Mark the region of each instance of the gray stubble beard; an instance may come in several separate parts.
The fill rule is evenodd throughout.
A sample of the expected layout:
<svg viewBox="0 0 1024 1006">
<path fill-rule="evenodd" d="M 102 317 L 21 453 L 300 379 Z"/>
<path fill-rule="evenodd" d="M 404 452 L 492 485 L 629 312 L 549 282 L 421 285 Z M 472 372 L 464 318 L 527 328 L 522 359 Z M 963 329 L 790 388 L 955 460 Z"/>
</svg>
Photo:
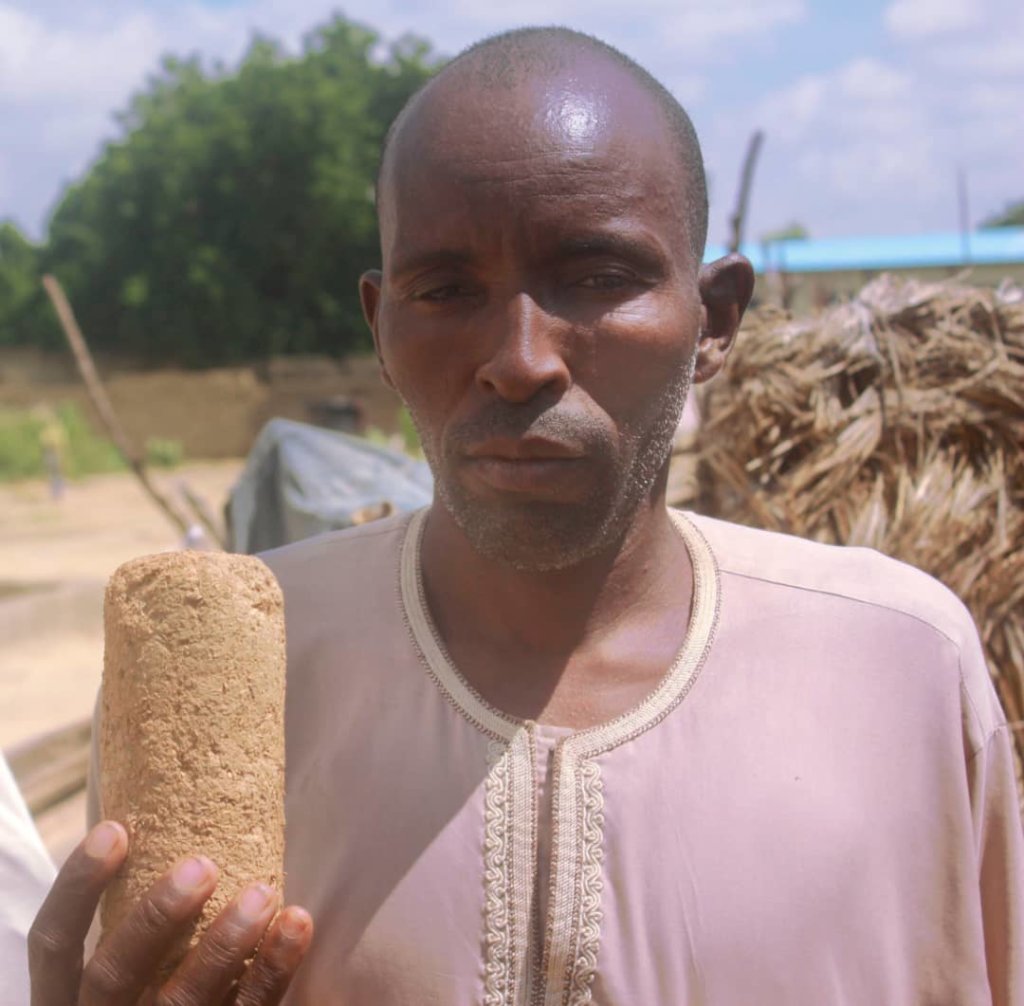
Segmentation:
<svg viewBox="0 0 1024 1006">
<path fill-rule="evenodd" d="M 596 555 L 623 539 L 640 507 L 645 503 L 670 453 L 685 402 L 690 391 L 696 364 L 696 351 L 685 366 L 664 389 L 650 411 L 650 420 L 625 433 L 627 464 L 615 466 L 616 484 L 612 493 L 598 491 L 587 501 L 574 505 L 523 503 L 515 520 L 508 517 L 508 510 L 483 506 L 463 491 L 454 477 L 448 477 L 442 451 L 426 437 L 413 409 L 408 407 L 420 436 L 422 448 L 435 477 L 435 495 L 475 550 L 483 556 L 505 564 L 520 572 L 546 572 L 568 569 Z"/>
</svg>

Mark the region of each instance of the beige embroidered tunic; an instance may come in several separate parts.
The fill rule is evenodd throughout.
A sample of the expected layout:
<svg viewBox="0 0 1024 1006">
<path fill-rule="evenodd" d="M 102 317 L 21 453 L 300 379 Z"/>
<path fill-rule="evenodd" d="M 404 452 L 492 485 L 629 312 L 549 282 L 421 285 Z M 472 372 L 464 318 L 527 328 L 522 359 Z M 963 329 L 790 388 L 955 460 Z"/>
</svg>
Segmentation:
<svg viewBox="0 0 1024 1006">
<path fill-rule="evenodd" d="M 833 548 L 692 516 L 677 516 L 695 573 L 695 595 L 687 639 L 659 688 L 631 713 L 601 727 L 576 733 L 512 719 L 481 701 L 449 662 L 424 604 L 417 561 L 423 513 L 317 538 L 267 555 L 285 591 L 289 642 L 287 808 L 288 899 L 309 907 L 318 926 L 314 947 L 288 999 L 289 1006 L 685 1006 L 860 1006 L 1024 1004 L 1024 843 L 1013 778 L 1010 735 L 987 675 L 975 630 L 960 602 L 925 574 L 866 550 Z"/>
</svg>

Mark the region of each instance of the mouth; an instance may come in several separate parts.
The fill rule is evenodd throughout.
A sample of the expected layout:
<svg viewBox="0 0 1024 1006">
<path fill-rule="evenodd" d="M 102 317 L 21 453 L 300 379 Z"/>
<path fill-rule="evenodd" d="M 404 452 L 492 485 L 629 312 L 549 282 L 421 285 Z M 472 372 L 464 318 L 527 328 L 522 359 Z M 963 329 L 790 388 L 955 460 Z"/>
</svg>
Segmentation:
<svg viewBox="0 0 1024 1006">
<path fill-rule="evenodd" d="M 576 461 L 583 460 L 585 453 L 576 446 L 542 438 L 531 437 L 526 439 L 506 438 L 495 438 L 473 446 L 466 451 L 466 456 L 472 461 L 487 462 L 491 461 L 517 463 Z"/>
<path fill-rule="evenodd" d="M 466 452 L 465 463 L 467 475 L 488 493 L 509 494 L 550 499 L 575 498 L 579 493 L 588 469 L 584 453 L 573 446 L 552 441 L 535 439 L 511 440 L 494 440 L 475 446 Z"/>
</svg>

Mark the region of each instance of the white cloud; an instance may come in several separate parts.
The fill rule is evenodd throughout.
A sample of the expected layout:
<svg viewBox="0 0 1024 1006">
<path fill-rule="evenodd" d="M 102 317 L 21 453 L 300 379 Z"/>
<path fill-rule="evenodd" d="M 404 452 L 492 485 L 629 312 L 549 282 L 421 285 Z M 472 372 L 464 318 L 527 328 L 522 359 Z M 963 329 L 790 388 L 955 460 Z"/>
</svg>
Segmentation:
<svg viewBox="0 0 1024 1006">
<path fill-rule="evenodd" d="M 997 33 L 988 32 L 981 37 L 970 38 L 964 41 L 937 47 L 928 54 L 937 66 L 947 67 L 957 71 L 968 71 L 973 75 L 988 78 L 1016 77 L 1024 79 L 1024 7 L 1015 16 L 1001 20 L 1001 30 Z"/>
<path fill-rule="evenodd" d="M 966 171 L 975 221 L 1024 194 L 1019 166 L 1024 162 L 1024 131 L 1020 109 L 1024 107 L 1024 74 L 984 73 L 954 64 L 938 55 L 949 47 L 941 40 L 917 46 L 898 60 L 882 60 L 875 55 L 855 57 L 827 72 L 800 75 L 748 108 L 737 108 L 728 132 L 713 129 L 710 147 L 729 166 L 724 175 L 730 184 L 742 154 L 742 141 L 754 127 L 765 128 L 767 137 L 755 185 L 750 231 L 754 237 L 795 219 L 806 224 L 814 235 L 952 229 L 956 227 L 956 173 Z M 960 45 L 983 45 L 988 35 L 965 33 Z M 725 204 L 732 198 L 731 184 L 723 194 Z M 718 207 L 715 215 L 724 219 L 727 208 Z M 1004 22 L 1011 27 L 1017 19 L 1015 15 Z"/>
<path fill-rule="evenodd" d="M 658 33 L 664 44 L 677 49 L 681 46 L 686 53 L 708 53 L 710 47 L 731 40 L 752 38 L 782 26 L 798 23 L 806 17 L 806 5 L 804 0 L 723 0 L 714 4 L 692 0 L 688 2 L 667 1 L 657 5 L 663 14 Z"/>
<path fill-rule="evenodd" d="M 976 58 L 975 67 L 983 70 L 988 75 L 1024 76 L 1024 16 L 1022 16 L 1013 32 L 1005 38 L 997 39 L 990 45 L 980 46 L 975 50 Z"/>
<path fill-rule="evenodd" d="M 718 54 L 709 47 L 722 41 L 759 42 L 772 30 L 801 21 L 807 14 L 807 0 L 633 0 L 628 5 L 619 0 L 520 0 L 514 5 L 488 4 L 473 0 L 443 0 L 428 7 L 409 0 L 352 0 L 343 6 L 346 16 L 383 28 L 391 38 L 410 30 L 431 38 L 449 56 L 482 36 L 528 24 L 565 25 L 597 35 L 648 63 L 660 51 L 706 65 L 716 62 Z M 338 11 L 338 0 L 248 0 L 234 9 L 245 13 L 243 18 L 295 43 L 308 27 Z"/>
<path fill-rule="evenodd" d="M 165 47 L 170 32 L 149 13 L 136 11 L 108 24 L 70 27 L 47 23 L 41 15 L 0 4 L 0 104 L 42 104 L 67 101 L 74 105 L 102 103 L 107 106 L 124 100 L 131 88 L 139 84 Z"/>
<path fill-rule="evenodd" d="M 819 120 L 825 108 L 829 90 L 829 80 L 820 75 L 803 76 L 792 84 L 767 97 L 761 104 L 757 121 L 769 129 L 773 137 L 791 140 L 805 136 L 810 126 Z"/>
<path fill-rule="evenodd" d="M 237 59 L 256 29 L 297 48 L 304 34 L 338 10 L 337 0 L 243 0 L 227 6 L 207 7 L 199 0 L 105 0 L 103 6 L 78 0 L 0 0 L 0 151 L 4 152 L 8 186 L 0 204 L 0 218 L 11 213 L 37 234 L 43 210 L 62 183 L 82 170 L 102 142 L 114 133 L 113 112 L 124 108 L 132 92 L 141 87 L 163 53 L 188 54 L 197 51 L 210 58 Z M 344 12 L 355 20 L 383 27 L 389 39 L 411 30 L 430 38 L 440 51 L 451 54 L 485 34 L 531 22 L 569 24 L 607 39 L 646 64 L 683 102 L 698 101 L 706 93 L 708 69 L 720 58 L 722 43 L 739 52 L 744 44 L 760 46 L 773 30 L 805 17 L 805 0 L 635 0 L 626 10 L 620 0 L 523 0 L 513 8 L 467 0 L 447 0 L 427 8 L 407 0 L 349 0 Z"/>
<path fill-rule="evenodd" d="M 441 16 L 441 21 L 466 26 L 475 26 L 486 31 L 496 31 L 525 24 L 568 24 L 575 28 L 600 34 L 645 24 L 650 27 L 642 36 L 647 50 L 655 47 L 670 48 L 679 56 L 699 56 L 706 62 L 715 59 L 708 47 L 726 40 L 755 38 L 760 34 L 780 26 L 797 22 L 806 17 L 806 0 L 633 0 L 626 9 L 621 0 L 520 0 L 513 6 L 483 4 L 476 0 L 453 0 Z"/>
<path fill-rule="evenodd" d="M 41 217 L 65 183 L 82 172 L 104 141 L 115 133 L 114 112 L 125 108 L 132 93 L 144 85 L 147 75 L 155 71 L 162 53 L 187 53 L 199 48 L 213 55 L 236 55 L 248 35 L 235 10 L 209 11 L 194 3 L 171 10 L 146 7 L 130 0 L 111 0 L 105 9 L 58 0 L 30 5 L 0 1 L 0 151 L 4 152 L 7 186 L 0 202 L 0 218 L 11 215 L 37 237 L 41 231 Z"/>
<path fill-rule="evenodd" d="M 827 137 L 829 142 L 841 145 L 863 133 L 875 140 L 896 139 L 901 132 L 914 126 L 913 80 L 910 74 L 871 57 L 862 57 L 853 60 L 830 73 L 804 76 L 764 98 L 755 108 L 755 116 L 771 136 L 803 146 Z"/>
<path fill-rule="evenodd" d="M 766 141 L 757 183 L 750 232 L 754 237 L 794 219 L 806 224 L 814 235 L 891 230 L 895 221 L 912 228 L 925 217 L 929 201 L 936 198 L 935 148 L 926 107 L 922 105 L 912 72 L 867 56 L 855 58 L 826 73 L 805 75 L 765 97 L 748 112 L 750 125 L 765 129 Z"/>
<path fill-rule="evenodd" d="M 604 38 L 639 60 L 694 110 L 714 180 L 717 221 L 725 222 L 746 139 L 755 127 L 766 128 L 767 138 L 754 189 L 752 234 L 798 218 L 816 234 L 953 227 L 952 181 L 957 163 L 966 167 L 977 216 L 1024 194 L 1018 170 L 1024 158 L 1020 108 L 1024 107 L 1024 11 L 1019 0 L 890 0 L 876 33 L 889 32 L 898 54 L 881 59 L 882 45 L 847 54 L 830 69 L 808 72 L 807 0 L 550 0 L 524 0 L 514 7 L 469 0 L 440 0 L 428 6 L 408 0 L 346 0 L 345 14 L 385 31 L 388 39 L 415 30 L 449 55 L 485 34 L 527 23 L 566 23 Z M 338 9 L 338 0 L 237 0 L 229 5 L 205 6 L 198 0 L 0 0 L 0 218 L 13 213 L 38 236 L 44 210 L 63 184 L 83 170 L 103 140 L 115 132 L 111 112 L 123 108 L 165 51 L 236 60 L 256 28 L 297 48 L 303 35 Z M 757 75 L 768 63 L 780 84 L 759 98 Z M 727 100 L 720 88 L 729 73 Z"/>
<path fill-rule="evenodd" d="M 956 31 L 975 26 L 984 19 L 984 0 L 893 0 L 883 15 L 884 23 L 889 30 L 898 36 L 923 37 Z"/>
<path fill-rule="evenodd" d="M 854 60 L 841 69 L 836 78 L 839 89 L 847 97 L 868 102 L 890 101 L 907 93 L 911 84 L 909 73 L 887 65 L 872 57 L 862 57 Z"/>
</svg>

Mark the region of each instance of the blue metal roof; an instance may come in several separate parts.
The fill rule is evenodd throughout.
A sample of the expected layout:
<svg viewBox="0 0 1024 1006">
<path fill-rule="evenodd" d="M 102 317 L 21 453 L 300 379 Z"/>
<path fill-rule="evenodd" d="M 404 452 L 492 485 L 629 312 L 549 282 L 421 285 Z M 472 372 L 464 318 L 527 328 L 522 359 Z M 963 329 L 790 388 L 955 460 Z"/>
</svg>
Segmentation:
<svg viewBox="0 0 1024 1006">
<path fill-rule="evenodd" d="M 972 265 L 1024 264 L 1024 226 L 971 231 L 965 236 L 957 232 L 903 236 L 784 240 L 767 243 L 745 242 L 741 249 L 759 273 L 768 270 L 783 269 L 790 273 L 851 270 L 873 270 L 932 267 L 968 267 Z M 711 261 L 727 253 L 724 245 L 708 245 L 704 261 Z"/>
</svg>

